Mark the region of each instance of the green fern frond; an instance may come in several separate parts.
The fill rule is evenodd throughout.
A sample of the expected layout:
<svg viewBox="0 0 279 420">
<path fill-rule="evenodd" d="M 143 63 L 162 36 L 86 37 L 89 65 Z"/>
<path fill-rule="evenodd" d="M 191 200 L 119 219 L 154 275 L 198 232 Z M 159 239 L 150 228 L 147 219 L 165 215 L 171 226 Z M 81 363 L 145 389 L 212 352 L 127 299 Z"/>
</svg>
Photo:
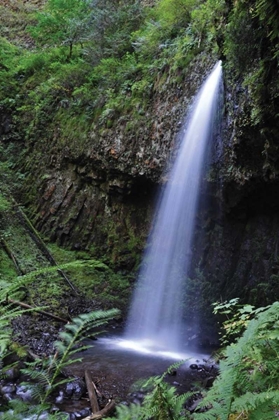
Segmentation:
<svg viewBox="0 0 279 420">
<path fill-rule="evenodd" d="M 128 406 L 122 405 L 120 405 L 116 407 L 116 416 L 114 417 L 108 417 L 107 420 L 117 420 L 115 419 L 122 420 L 143 420 L 144 418 L 142 412 L 142 408 L 140 405 L 136 404 L 132 404 Z"/>
<path fill-rule="evenodd" d="M 232 411 L 237 412 L 245 410 L 249 412 L 261 411 L 263 410 L 266 415 L 268 412 L 272 413 L 274 419 L 274 414 L 275 406 L 278 410 L 279 404 L 279 391 L 268 391 L 257 393 L 248 392 L 241 396 L 235 399 L 232 405 Z M 267 417 L 262 417 L 265 418 Z"/>
<path fill-rule="evenodd" d="M 73 349 L 74 345 L 81 340 L 86 337 L 87 331 L 92 329 L 97 325 L 104 324 L 114 317 L 119 314 L 118 310 L 113 309 L 108 311 L 97 311 L 81 315 L 75 318 L 72 323 L 65 326 L 65 331 L 61 332 L 60 335 L 61 340 L 55 343 L 56 351 L 55 355 L 43 360 L 31 362 L 29 363 L 27 368 L 23 370 L 24 373 L 29 375 L 29 377 L 39 385 L 35 396 L 40 399 L 41 403 L 45 403 L 52 391 L 62 384 L 70 380 L 58 379 L 58 377 L 64 368 L 73 363 L 82 359 L 80 358 L 72 358 L 75 353 L 88 348 L 88 346 L 84 346 Z"/>
<path fill-rule="evenodd" d="M 166 372 L 163 373 L 163 377 L 165 377 L 165 376 L 170 374 L 175 370 L 176 370 L 190 359 L 184 359 L 186 360 L 182 360 L 174 363 L 170 366 L 169 367 L 166 371 Z"/>
<path fill-rule="evenodd" d="M 276 302 L 269 307 L 258 310 L 254 319 L 250 320 L 244 333 L 236 342 L 227 347 L 224 353 L 224 358 L 220 362 L 220 375 L 214 382 L 213 386 L 208 392 L 204 400 L 200 403 L 199 407 L 206 407 L 210 410 L 205 413 L 196 413 L 193 418 L 201 420 L 212 420 L 217 418 L 221 420 L 226 420 L 234 413 L 240 413 L 245 412 L 249 419 L 267 419 L 275 418 L 275 411 L 279 409 L 279 391 L 277 391 L 279 384 L 279 373 L 278 369 L 279 353 L 279 329 L 278 325 L 279 317 L 279 302 Z"/>
<path fill-rule="evenodd" d="M 51 383 L 51 377 L 49 373 L 45 370 L 35 370 L 33 371 L 27 368 L 23 369 L 22 368 L 22 372 L 25 374 L 28 374 L 31 380 L 43 386 L 49 386 Z"/>
</svg>

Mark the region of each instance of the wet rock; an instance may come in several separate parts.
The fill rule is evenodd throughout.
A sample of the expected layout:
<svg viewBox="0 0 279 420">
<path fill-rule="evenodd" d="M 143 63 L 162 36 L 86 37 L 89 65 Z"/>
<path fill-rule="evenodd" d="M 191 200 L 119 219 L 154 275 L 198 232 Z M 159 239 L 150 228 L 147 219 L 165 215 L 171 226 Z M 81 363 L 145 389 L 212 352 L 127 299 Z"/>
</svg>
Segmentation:
<svg viewBox="0 0 279 420">
<path fill-rule="evenodd" d="M 144 400 L 145 394 L 142 392 L 134 392 L 129 395 L 129 397 L 130 401 L 135 404 L 142 404 L 143 400 Z"/>
<path fill-rule="evenodd" d="M 185 408 L 191 413 L 193 413 L 196 409 L 199 403 L 201 402 L 202 398 L 202 394 L 198 393 L 196 393 L 188 399 L 185 405 Z"/>
<path fill-rule="evenodd" d="M 85 408 L 79 411 L 80 415 L 81 413 L 82 418 L 89 416 L 91 414 L 91 410 L 89 408 Z"/>
<path fill-rule="evenodd" d="M 192 364 L 188 367 L 190 367 L 190 369 L 194 370 L 198 370 L 198 365 L 196 364 Z"/>
<path fill-rule="evenodd" d="M 3 399 L 5 402 L 9 402 L 15 398 L 13 394 L 9 393 L 5 394 L 3 394 Z"/>
<path fill-rule="evenodd" d="M 16 390 L 16 389 L 15 385 L 11 384 L 6 384 L 8 385 L 4 385 L 0 387 L 0 392 L 2 395 L 6 394 L 10 394 L 15 392 Z"/>
<path fill-rule="evenodd" d="M 206 388 L 210 388 L 212 386 L 215 379 L 215 377 L 211 376 L 207 378 L 206 378 L 203 383 L 203 386 Z"/>
<path fill-rule="evenodd" d="M 27 387 L 23 385 L 18 385 L 16 388 L 16 395 L 22 399 L 24 401 L 32 401 L 32 394 L 31 390 Z"/>
<path fill-rule="evenodd" d="M 86 390 L 86 386 L 84 382 L 81 378 L 78 378 L 70 382 L 66 385 L 65 391 L 65 395 L 69 398 L 73 399 L 74 400 L 79 400 L 85 392 Z"/>
<path fill-rule="evenodd" d="M 20 371 L 18 367 L 16 366 L 13 367 L 5 371 L 5 378 L 9 380 L 14 380 L 18 379 L 20 375 Z"/>
<path fill-rule="evenodd" d="M 64 401 L 64 393 L 61 389 L 59 392 L 59 396 L 56 397 L 55 402 L 55 403 L 60 404 Z"/>
<path fill-rule="evenodd" d="M 57 415 L 57 419 L 59 420 L 59 419 L 61 415 L 61 419 L 70 420 L 76 420 L 75 414 L 74 413 L 70 413 L 66 412 L 62 411 L 64 412 L 59 412 Z"/>
</svg>

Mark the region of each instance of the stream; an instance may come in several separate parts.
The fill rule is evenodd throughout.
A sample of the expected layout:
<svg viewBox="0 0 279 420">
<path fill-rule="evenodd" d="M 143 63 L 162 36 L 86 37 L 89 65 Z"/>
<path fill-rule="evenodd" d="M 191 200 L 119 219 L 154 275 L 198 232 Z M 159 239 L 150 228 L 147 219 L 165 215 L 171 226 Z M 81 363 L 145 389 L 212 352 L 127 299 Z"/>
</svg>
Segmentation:
<svg viewBox="0 0 279 420">
<path fill-rule="evenodd" d="M 144 396 L 141 386 L 144 381 L 152 376 L 160 375 L 164 372 L 172 365 L 180 361 L 185 360 L 178 369 L 173 369 L 170 375 L 166 375 L 166 381 L 176 387 L 178 392 L 182 393 L 190 390 L 194 390 L 194 383 L 199 382 L 202 386 L 206 386 L 207 380 L 216 376 L 217 369 L 213 362 L 209 358 L 209 353 L 197 353 L 193 352 L 173 353 L 162 350 L 155 350 L 151 347 L 144 347 L 139 345 L 134 342 L 130 342 L 118 336 L 108 335 L 86 343 L 93 346 L 77 355 L 82 357 L 82 362 L 74 363 L 68 368 L 67 373 L 78 377 L 84 377 L 84 370 L 90 370 L 93 380 L 101 394 L 107 399 L 113 398 L 118 402 L 130 403 L 128 402 L 141 403 Z M 60 408 L 69 411 L 74 411 L 83 405 L 81 400 L 73 404 L 72 409 L 69 405 L 61 404 Z"/>
<path fill-rule="evenodd" d="M 111 398 L 118 404 L 122 403 L 126 404 L 133 403 L 141 404 L 147 391 L 142 385 L 151 377 L 161 375 L 171 366 L 178 362 L 182 362 L 179 367 L 172 367 L 170 373 L 166 375 L 165 379 L 170 385 L 174 386 L 179 394 L 192 390 L 199 400 L 201 387 L 207 388 L 211 386 L 218 372 L 218 368 L 210 358 L 210 351 L 198 352 L 186 348 L 180 353 L 171 352 L 161 348 L 155 347 L 154 343 L 125 340 L 119 331 L 113 333 L 109 331 L 99 336 L 97 340 L 87 340 L 81 344 L 91 346 L 86 350 L 75 353 L 75 357 L 83 360 L 68 365 L 63 373 L 70 378 L 68 382 L 53 393 L 52 400 L 52 410 L 67 413 L 69 420 L 82 419 L 90 414 L 90 404 L 84 379 L 86 369 L 90 372 L 92 379 L 98 390 L 98 401 L 102 409 Z M 15 369 L 11 369 L 12 376 L 0 380 L 0 408 L 0 417 L 4 414 L 6 403 L 14 399 L 21 399 L 31 402 L 30 393 L 23 383 L 24 379 Z M 186 407 L 190 410 L 193 405 L 192 401 L 186 403 Z M 29 416 L 20 419 L 34 419 Z"/>
</svg>

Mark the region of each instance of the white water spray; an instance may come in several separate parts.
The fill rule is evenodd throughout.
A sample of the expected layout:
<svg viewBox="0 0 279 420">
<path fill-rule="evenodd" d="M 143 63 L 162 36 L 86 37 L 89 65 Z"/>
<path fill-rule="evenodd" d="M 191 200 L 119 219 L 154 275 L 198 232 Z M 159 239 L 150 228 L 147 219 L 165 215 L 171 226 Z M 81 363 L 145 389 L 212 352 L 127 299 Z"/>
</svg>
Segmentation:
<svg viewBox="0 0 279 420">
<path fill-rule="evenodd" d="M 166 187 L 158 205 L 154 228 L 150 237 L 151 244 L 145 253 L 140 273 L 137 287 L 135 291 L 130 311 L 126 333 L 127 339 L 132 340 L 143 347 L 154 348 L 154 351 L 165 349 L 176 351 L 182 347 L 180 341 L 182 326 L 182 319 L 183 287 L 185 283 L 191 258 L 191 246 L 198 200 L 200 183 L 203 173 L 206 152 L 209 145 L 209 139 L 212 135 L 214 116 L 216 112 L 222 75 L 221 62 L 219 62 L 208 77 L 197 96 L 190 118 L 185 129 L 185 133 Z"/>
</svg>

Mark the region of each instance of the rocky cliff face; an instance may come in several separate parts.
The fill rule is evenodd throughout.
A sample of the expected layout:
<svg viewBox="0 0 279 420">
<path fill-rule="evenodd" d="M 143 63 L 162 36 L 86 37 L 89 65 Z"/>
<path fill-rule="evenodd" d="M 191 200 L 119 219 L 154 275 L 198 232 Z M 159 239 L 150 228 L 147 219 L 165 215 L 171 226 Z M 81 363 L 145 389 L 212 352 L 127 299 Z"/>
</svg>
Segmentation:
<svg viewBox="0 0 279 420">
<path fill-rule="evenodd" d="M 20 164 L 29 175 L 26 179 L 24 190 L 25 201 L 34 215 L 34 220 L 38 229 L 52 240 L 75 249 L 88 249 L 95 255 L 105 257 L 118 270 L 130 271 L 136 268 L 151 224 L 156 192 L 164 180 L 171 155 L 175 152 L 177 135 L 193 97 L 214 62 L 202 56 L 190 66 L 186 77 L 180 84 L 174 84 L 168 79 L 163 92 L 155 91 L 148 111 L 142 120 L 130 130 L 128 117 L 120 118 L 113 128 L 94 127 L 82 153 L 65 145 L 62 149 L 56 141 L 59 131 L 51 133 L 51 141 L 43 139 L 28 147 L 24 160 Z M 278 210 L 279 202 L 275 152 L 271 154 L 265 137 L 258 127 L 251 126 L 251 99 L 247 90 L 239 83 L 231 82 L 225 73 L 226 84 L 222 133 L 213 147 L 213 162 L 202 188 L 201 208 L 197 218 L 191 277 L 190 298 L 196 293 L 200 302 L 196 305 L 209 307 L 209 302 L 217 299 L 240 296 L 257 304 L 265 304 L 277 297 L 277 286 L 278 266 L 277 257 L 279 226 Z M 3 115 L 2 134 L 10 138 L 6 120 Z M 197 269 L 203 276 L 202 281 L 197 274 Z M 203 293 L 208 296 L 200 299 Z"/>
<path fill-rule="evenodd" d="M 232 79 L 228 70 L 225 74 L 225 97 L 222 133 L 222 148 L 218 149 L 212 169 L 213 175 L 207 184 L 208 190 L 204 197 L 198 218 L 194 248 L 193 269 L 191 274 L 194 284 L 199 284 L 197 278 L 197 267 L 205 276 L 205 293 L 217 299 L 241 297 L 242 301 L 258 305 L 266 305 L 279 298 L 278 279 L 278 248 L 279 222 L 278 211 L 279 207 L 278 192 L 279 185 L 278 172 L 278 141 L 276 137 L 277 117 L 274 111 L 277 107 L 276 101 L 270 98 L 264 107 L 259 109 L 265 117 L 255 119 L 255 92 L 243 82 L 243 78 Z M 274 91 L 275 80 L 271 78 L 265 89 Z M 258 67 L 250 65 L 251 74 Z M 204 293 L 201 289 L 200 294 Z"/>
<path fill-rule="evenodd" d="M 53 133 L 51 141 L 40 141 L 28 148 L 24 162 L 24 170 L 29 173 L 25 188 L 25 198 L 35 211 L 37 228 L 53 240 L 76 249 L 90 249 L 102 256 L 106 255 L 119 268 L 131 270 L 135 265 L 143 247 L 150 224 L 154 199 L 159 184 L 164 181 L 165 169 L 176 144 L 175 139 L 185 117 L 185 113 L 204 78 L 214 63 L 204 55 L 190 65 L 185 79 L 179 84 L 174 84 L 170 78 L 166 80 L 163 93 L 155 90 L 147 113 L 130 130 L 128 117 L 120 117 L 113 128 L 94 127 L 82 153 L 67 146 L 58 148 L 55 138 L 60 133 Z"/>
</svg>

